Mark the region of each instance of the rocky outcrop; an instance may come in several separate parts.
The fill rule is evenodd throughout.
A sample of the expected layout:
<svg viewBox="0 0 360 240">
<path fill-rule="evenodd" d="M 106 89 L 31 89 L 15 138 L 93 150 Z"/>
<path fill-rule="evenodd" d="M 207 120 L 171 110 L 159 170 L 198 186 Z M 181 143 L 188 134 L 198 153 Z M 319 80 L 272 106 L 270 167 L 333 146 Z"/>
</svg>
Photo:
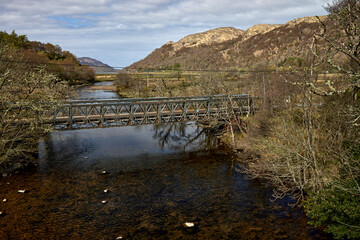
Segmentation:
<svg viewBox="0 0 360 240">
<path fill-rule="evenodd" d="M 231 27 L 221 27 L 223 28 L 218 28 L 204 32 L 195 34 L 188 35 L 177 42 L 176 43 L 172 42 L 167 43 L 173 45 L 174 51 L 178 51 L 182 48 L 189 48 L 196 47 L 202 45 L 211 45 L 215 43 L 219 43 L 223 42 L 237 38 L 243 34 L 245 32 L 242 30 Z"/>
<path fill-rule="evenodd" d="M 283 25 L 292 26 L 302 23 L 318 23 L 318 18 L 314 16 L 310 16 L 312 17 L 308 17 L 298 18 L 290 21 Z M 327 16 L 319 16 L 319 19 L 322 21 L 326 20 Z"/>
<path fill-rule="evenodd" d="M 242 42 L 253 36 L 259 34 L 263 34 L 268 32 L 272 30 L 281 26 L 280 24 L 257 24 L 259 25 L 255 25 L 247 29 L 243 34 Z"/>
</svg>

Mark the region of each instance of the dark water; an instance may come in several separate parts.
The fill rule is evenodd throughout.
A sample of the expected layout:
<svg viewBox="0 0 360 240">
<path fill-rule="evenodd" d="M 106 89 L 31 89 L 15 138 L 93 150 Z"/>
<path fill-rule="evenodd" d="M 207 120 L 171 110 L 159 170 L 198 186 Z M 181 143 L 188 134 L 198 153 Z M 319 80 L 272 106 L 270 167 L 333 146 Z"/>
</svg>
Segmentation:
<svg viewBox="0 0 360 240">
<path fill-rule="evenodd" d="M 249 179 L 240 171 L 242 164 L 235 160 L 235 156 L 213 136 L 193 123 L 180 123 L 176 124 L 150 125 L 130 127 L 91 129 L 51 132 L 46 142 L 40 143 L 39 165 L 32 172 L 0 178 L 0 212 L 4 213 L 0 218 L 0 239 L 118 239 L 195 239 L 327 239 L 319 233 L 306 224 L 306 220 L 301 210 L 288 208 L 288 198 L 278 202 L 271 202 L 271 189 L 266 187 L 258 181 Z M 193 223 L 194 227 L 188 228 L 184 226 L 185 221 Z M 26 190 L 26 193 L 18 193 L 18 190 Z"/>
<path fill-rule="evenodd" d="M 0 203 L 1 210 L 7 214 L 0 218 L 0 239 L 115 239 L 121 236 L 125 239 L 317 239 L 322 237 L 307 225 L 301 211 L 289 209 L 286 201 L 274 203 L 270 201 L 272 191 L 258 182 L 249 179 L 238 171 L 241 165 L 236 162 L 233 155 L 213 137 L 194 124 L 179 123 L 163 125 L 79 130 L 54 132 L 50 134 L 47 149 L 41 144 L 40 162 L 37 169 L 24 175 L 16 175 L 0 179 L 0 198 L 8 201 Z M 186 222 L 195 223 L 195 228 L 186 228 L 182 225 Z M 28 190 L 25 194 L 17 192 L 21 189 Z"/>
</svg>

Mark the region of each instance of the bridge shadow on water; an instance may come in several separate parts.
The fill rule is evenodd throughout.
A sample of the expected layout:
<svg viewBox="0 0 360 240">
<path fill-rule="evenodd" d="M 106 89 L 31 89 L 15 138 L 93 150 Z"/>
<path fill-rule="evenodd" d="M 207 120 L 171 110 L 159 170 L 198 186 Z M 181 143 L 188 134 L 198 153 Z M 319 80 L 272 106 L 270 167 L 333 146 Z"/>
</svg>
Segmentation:
<svg viewBox="0 0 360 240">
<path fill-rule="evenodd" d="M 193 123 L 176 123 L 170 124 L 148 125 L 114 128 L 89 129 L 51 132 L 47 142 L 42 144 L 38 168 L 23 175 L 15 175 L 0 179 L 0 196 L 8 201 L 2 203 L 0 209 L 6 214 L 0 218 L 0 239 L 115 239 L 120 236 L 124 239 L 327 239 L 307 225 L 301 210 L 292 210 L 288 207 L 289 199 L 274 203 L 270 201 L 272 190 L 264 186 L 261 182 L 249 179 L 238 170 L 242 167 L 235 159 L 235 155 L 224 146 L 210 133 Z M 194 227 L 188 228 L 184 226 L 185 221 L 194 223 Z M 19 188 L 27 190 L 25 194 L 18 193 Z"/>
</svg>

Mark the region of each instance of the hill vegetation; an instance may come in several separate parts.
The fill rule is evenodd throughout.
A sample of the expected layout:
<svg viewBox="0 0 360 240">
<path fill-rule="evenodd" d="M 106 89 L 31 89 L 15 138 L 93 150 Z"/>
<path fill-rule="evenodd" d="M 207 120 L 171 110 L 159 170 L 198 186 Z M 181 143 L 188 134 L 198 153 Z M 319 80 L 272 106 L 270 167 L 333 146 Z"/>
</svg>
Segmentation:
<svg viewBox="0 0 360 240">
<path fill-rule="evenodd" d="M 74 55 L 68 51 L 63 51 L 59 45 L 54 45 L 50 43 L 43 43 L 35 41 L 29 41 L 25 35 L 17 35 L 14 30 L 12 33 L 0 32 L 0 41 L 3 51 L 1 55 L 0 61 L 9 63 L 13 63 L 25 65 L 29 67 L 44 67 L 49 72 L 53 73 L 60 79 L 72 84 L 79 84 L 94 81 L 94 71 L 86 65 L 81 65 Z"/>
</svg>

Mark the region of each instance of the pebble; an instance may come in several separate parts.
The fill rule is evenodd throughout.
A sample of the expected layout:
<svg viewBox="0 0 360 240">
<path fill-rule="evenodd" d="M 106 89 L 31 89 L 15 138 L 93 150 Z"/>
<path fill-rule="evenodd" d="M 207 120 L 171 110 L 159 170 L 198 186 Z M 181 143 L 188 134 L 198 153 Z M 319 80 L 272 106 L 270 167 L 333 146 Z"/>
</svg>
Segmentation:
<svg viewBox="0 0 360 240">
<path fill-rule="evenodd" d="M 108 202 L 104 200 L 104 201 L 101 202 L 104 204 L 106 204 Z"/>
<path fill-rule="evenodd" d="M 0 211 L 0 217 L 5 215 L 5 213 Z"/>
<path fill-rule="evenodd" d="M 123 238 L 124 237 L 120 236 L 116 238 L 116 240 L 123 239 Z"/>
<path fill-rule="evenodd" d="M 3 202 L 7 202 L 7 199 L 3 199 Z"/>
<path fill-rule="evenodd" d="M 18 190 L 18 193 L 26 193 L 28 191 L 24 190 Z"/>
<path fill-rule="evenodd" d="M 110 190 L 106 189 L 105 188 L 104 193 L 106 193 Z"/>
<path fill-rule="evenodd" d="M 86 156 L 83 158 L 88 159 L 88 157 Z"/>
<path fill-rule="evenodd" d="M 107 172 L 105 170 L 100 173 L 102 174 L 107 174 Z"/>
<path fill-rule="evenodd" d="M 194 223 L 190 222 L 185 222 L 184 225 L 186 227 L 191 228 L 189 227 L 194 227 Z"/>
</svg>

